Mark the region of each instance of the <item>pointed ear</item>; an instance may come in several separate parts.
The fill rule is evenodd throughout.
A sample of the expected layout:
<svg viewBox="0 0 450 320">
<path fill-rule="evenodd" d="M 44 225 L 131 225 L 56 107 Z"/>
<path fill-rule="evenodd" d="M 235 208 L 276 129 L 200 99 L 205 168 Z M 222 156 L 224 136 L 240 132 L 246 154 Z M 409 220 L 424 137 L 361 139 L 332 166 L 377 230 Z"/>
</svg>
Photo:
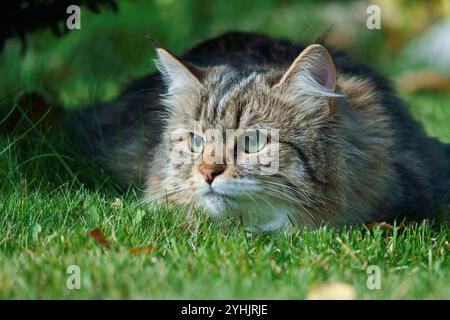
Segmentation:
<svg viewBox="0 0 450 320">
<path fill-rule="evenodd" d="M 167 51 L 161 48 L 156 49 L 158 57 L 155 61 L 157 68 L 162 75 L 165 82 L 168 87 L 168 91 L 171 93 L 182 91 L 188 89 L 197 89 L 203 87 L 200 81 L 203 76 L 203 70 L 186 63 L 180 61 Z"/>
<path fill-rule="evenodd" d="M 331 57 L 327 50 L 321 45 L 317 44 L 313 44 L 304 49 L 301 53 L 295 60 L 275 87 L 284 87 L 288 89 L 292 89 L 297 92 L 322 97 L 326 97 L 341 96 L 335 93 L 336 81 L 336 69 Z"/>
</svg>

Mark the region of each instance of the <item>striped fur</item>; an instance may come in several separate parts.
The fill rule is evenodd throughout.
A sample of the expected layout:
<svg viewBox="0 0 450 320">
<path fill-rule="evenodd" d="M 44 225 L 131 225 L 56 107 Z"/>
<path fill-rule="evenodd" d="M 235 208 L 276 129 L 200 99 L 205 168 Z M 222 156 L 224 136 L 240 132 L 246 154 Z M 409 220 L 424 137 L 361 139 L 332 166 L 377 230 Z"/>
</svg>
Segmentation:
<svg viewBox="0 0 450 320">
<path fill-rule="evenodd" d="M 138 98 L 128 98 L 138 90 L 134 87 L 116 103 L 100 109 L 133 104 L 143 115 L 142 126 L 126 125 L 117 132 L 128 134 L 127 143 L 108 140 L 101 156 L 117 178 L 127 185 L 138 178 L 145 184 L 144 202 L 163 200 L 201 208 L 215 218 L 239 217 L 253 230 L 289 229 L 295 226 L 343 225 L 395 218 L 402 211 L 408 217 L 426 216 L 432 214 L 450 187 L 450 148 L 424 135 L 419 124 L 410 117 L 405 107 L 383 79 L 365 66 L 359 65 L 340 53 L 330 52 L 320 45 L 302 48 L 285 41 L 252 34 L 233 33 L 208 41 L 191 50 L 180 60 L 163 51 L 159 51 L 158 68 L 165 78 L 154 81 L 153 89 L 161 90 L 159 96 L 155 90 Z M 271 141 L 265 146 L 266 151 L 279 150 L 279 171 L 273 175 L 260 175 L 262 164 L 227 163 L 225 171 L 217 177 L 211 185 L 206 184 L 199 167 L 203 161 L 201 155 L 193 156 L 193 163 L 178 164 L 171 160 L 173 148 L 187 141 L 173 140 L 172 132 L 179 130 L 193 131 L 196 125 L 202 129 L 279 129 L 279 142 Z M 145 88 L 147 80 L 143 80 L 141 87 Z M 249 159 L 256 155 L 246 154 Z M 141 140 L 136 133 L 141 131 Z"/>
</svg>

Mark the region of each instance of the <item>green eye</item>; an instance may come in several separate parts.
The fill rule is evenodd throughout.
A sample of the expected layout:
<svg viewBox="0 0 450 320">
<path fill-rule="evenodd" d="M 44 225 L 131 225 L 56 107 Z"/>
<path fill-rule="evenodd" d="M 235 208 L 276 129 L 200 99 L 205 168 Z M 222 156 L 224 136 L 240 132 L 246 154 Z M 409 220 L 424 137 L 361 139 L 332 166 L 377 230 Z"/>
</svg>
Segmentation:
<svg viewBox="0 0 450 320">
<path fill-rule="evenodd" d="M 191 152 L 196 153 L 200 153 L 203 151 L 204 145 L 204 139 L 200 136 L 192 133 L 191 135 L 190 146 Z"/>
<path fill-rule="evenodd" d="M 244 140 L 244 149 L 246 153 L 255 153 L 260 151 L 267 143 L 267 138 L 265 134 L 258 130 L 253 130 L 255 131 L 248 131 L 245 133 Z"/>
</svg>

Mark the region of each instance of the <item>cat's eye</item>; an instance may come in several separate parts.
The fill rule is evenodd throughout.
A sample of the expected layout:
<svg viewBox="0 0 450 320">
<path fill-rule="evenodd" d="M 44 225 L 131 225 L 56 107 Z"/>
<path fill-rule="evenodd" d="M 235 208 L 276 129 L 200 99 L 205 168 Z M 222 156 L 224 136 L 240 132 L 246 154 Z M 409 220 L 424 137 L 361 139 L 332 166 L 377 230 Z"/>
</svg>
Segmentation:
<svg viewBox="0 0 450 320">
<path fill-rule="evenodd" d="M 244 146 L 244 151 L 247 153 L 255 153 L 261 151 L 267 143 L 267 136 L 262 132 L 258 130 L 253 130 L 251 131 L 247 131 L 244 136 L 243 139 Z"/>
<path fill-rule="evenodd" d="M 192 133 L 191 136 L 190 142 L 190 146 L 191 152 L 196 153 L 200 153 L 203 151 L 204 145 L 204 140 L 202 136 L 196 135 Z"/>
</svg>

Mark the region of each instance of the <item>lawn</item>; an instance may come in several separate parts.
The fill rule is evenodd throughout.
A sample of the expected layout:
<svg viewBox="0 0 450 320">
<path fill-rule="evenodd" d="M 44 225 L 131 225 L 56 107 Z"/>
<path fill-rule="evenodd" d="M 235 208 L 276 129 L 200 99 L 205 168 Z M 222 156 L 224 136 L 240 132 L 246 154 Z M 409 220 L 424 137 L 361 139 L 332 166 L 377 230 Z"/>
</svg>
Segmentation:
<svg viewBox="0 0 450 320">
<path fill-rule="evenodd" d="M 63 127 L 50 129 L 33 123 L 25 115 L 9 133 L 0 135 L 0 298 L 76 299 L 83 298 L 142 298 L 227 299 L 231 298 L 300 299 L 317 294 L 319 285 L 345 283 L 356 298 L 450 299 L 449 225 L 428 221 L 407 225 L 356 226 L 339 230 L 324 228 L 317 230 L 300 230 L 293 234 L 247 235 L 243 227 L 231 221 L 215 224 L 198 212 L 199 222 L 195 226 L 185 220 L 186 211 L 183 207 L 139 206 L 139 190 L 120 191 L 102 169 L 84 157 Z M 258 5 L 241 3 L 239 8 L 218 4 L 201 26 L 199 18 L 185 13 L 199 11 L 188 1 L 151 1 L 139 6 L 122 2 L 118 15 L 106 12 L 98 16 L 86 13 L 82 30 L 70 32 L 62 38 L 55 38 L 47 31 L 39 31 L 29 37 L 27 50 L 22 50 L 18 41 L 9 41 L 0 56 L 1 127 L 6 125 L 5 117 L 23 92 L 38 91 L 50 101 L 56 101 L 68 109 L 114 98 L 128 81 L 152 71 L 153 50 L 144 35 L 151 35 L 178 54 L 197 41 L 229 29 L 257 30 L 294 39 L 313 39 L 321 20 L 308 13 L 318 9 L 308 2 L 302 5 L 292 4 L 275 8 L 274 1 L 263 1 Z M 423 123 L 428 133 L 450 144 L 450 95 L 431 93 L 414 95 L 402 93 L 414 116 Z M 391 65 L 384 55 L 377 60 L 354 49 L 354 54 L 391 76 Z M 67 286 L 68 266 L 80 266 L 81 289 L 70 290 Z M 367 267 L 377 265 L 381 272 L 381 289 L 369 289 Z M 90 235 L 93 229 L 99 229 L 106 239 Z M 375 49 L 381 44 L 376 34 L 372 42 Z M 408 65 L 396 65 L 395 72 L 408 69 Z M 308 25 L 300 35 L 296 32 L 306 21 Z"/>
</svg>

